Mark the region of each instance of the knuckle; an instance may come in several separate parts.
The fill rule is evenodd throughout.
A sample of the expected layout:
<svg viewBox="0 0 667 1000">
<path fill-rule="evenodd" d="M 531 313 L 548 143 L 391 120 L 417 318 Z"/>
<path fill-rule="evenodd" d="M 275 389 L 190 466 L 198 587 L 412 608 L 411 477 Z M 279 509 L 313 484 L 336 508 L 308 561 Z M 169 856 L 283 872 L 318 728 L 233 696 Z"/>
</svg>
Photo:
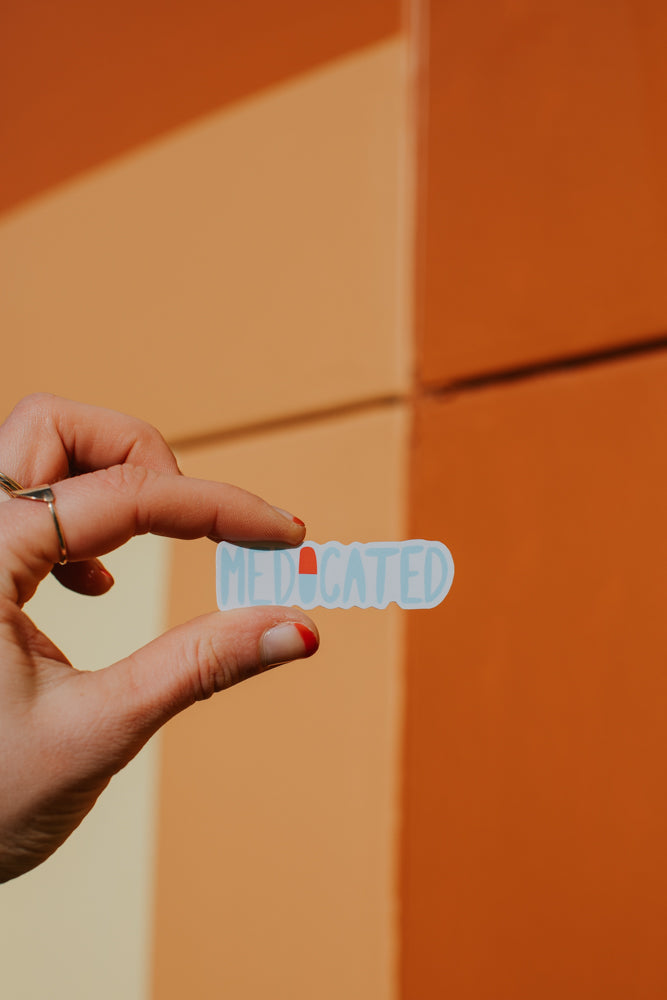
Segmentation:
<svg viewBox="0 0 667 1000">
<path fill-rule="evenodd" d="M 218 692 L 231 686 L 241 678 L 241 666 L 232 648 L 221 650 L 215 636 L 196 636 L 193 640 L 192 657 L 190 661 L 195 668 L 192 672 L 193 695 L 196 701 L 207 700 Z"/>
<path fill-rule="evenodd" d="M 150 424 L 142 421 L 141 423 L 140 434 L 147 444 L 152 444 L 169 449 L 163 436 L 157 428 Z"/>
<path fill-rule="evenodd" d="M 140 493 L 145 487 L 147 482 L 154 474 L 145 467 L 121 464 L 94 472 L 95 477 L 101 481 L 106 488 L 123 495 Z"/>
<path fill-rule="evenodd" d="M 21 399 L 14 408 L 13 413 L 21 417 L 33 417 L 52 413 L 55 401 L 57 397 L 53 394 L 45 392 L 35 392 L 29 394 Z"/>
<path fill-rule="evenodd" d="M 133 515 L 135 526 L 134 534 L 144 534 L 151 531 L 151 515 L 150 502 L 146 502 L 143 498 L 149 483 L 159 475 L 144 467 L 124 464 L 97 471 L 92 474 L 98 483 L 102 484 L 106 493 L 117 498 L 119 502 L 126 504 L 130 502 L 133 506 Z"/>
<path fill-rule="evenodd" d="M 137 420 L 135 431 L 135 448 L 145 455 L 152 456 L 153 460 L 158 459 L 167 471 L 177 471 L 176 459 L 167 442 L 158 429 L 149 423 L 142 420 Z"/>
</svg>

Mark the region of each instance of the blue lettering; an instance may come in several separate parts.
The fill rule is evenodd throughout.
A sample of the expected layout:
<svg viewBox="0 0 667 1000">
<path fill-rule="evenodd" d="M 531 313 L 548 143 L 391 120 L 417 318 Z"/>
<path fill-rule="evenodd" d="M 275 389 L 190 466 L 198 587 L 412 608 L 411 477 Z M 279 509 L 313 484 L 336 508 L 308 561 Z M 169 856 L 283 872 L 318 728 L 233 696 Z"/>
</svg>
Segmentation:
<svg viewBox="0 0 667 1000">
<path fill-rule="evenodd" d="M 366 597 L 366 586 L 364 570 L 359 550 L 356 548 L 351 548 L 345 576 L 343 592 L 343 604 L 347 604 L 350 598 L 352 586 L 356 585 L 360 604 L 364 605 Z"/>
<path fill-rule="evenodd" d="M 222 608 L 229 603 L 230 585 L 229 573 L 238 573 L 238 604 L 243 605 L 245 598 L 245 549 L 235 547 L 233 556 L 227 546 L 222 546 L 219 565 L 220 579 L 220 598 Z"/>
<path fill-rule="evenodd" d="M 277 604 L 285 604 L 294 586 L 296 577 L 296 567 L 294 559 L 288 551 L 276 549 L 274 553 L 275 600 Z M 284 557 L 287 561 L 289 579 L 284 592 L 281 591 L 282 583 L 282 567 Z"/>
<path fill-rule="evenodd" d="M 438 603 L 437 599 L 444 588 L 447 578 L 447 571 L 446 562 L 444 554 L 440 549 L 429 547 L 426 552 L 424 569 L 425 591 L 425 604 Z M 441 575 L 439 583 L 433 589 L 433 559 L 435 556 L 439 560 L 441 569 Z"/>
<path fill-rule="evenodd" d="M 333 603 L 338 599 L 340 592 L 340 584 L 335 584 L 330 592 L 326 589 L 325 580 L 326 569 L 330 559 L 334 556 L 339 559 L 341 554 L 337 549 L 331 548 L 325 548 L 320 557 L 320 576 L 321 593 L 324 600 L 328 603 Z"/>
<path fill-rule="evenodd" d="M 382 604 L 384 596 L 386 579 L 386 562 L 389 557 L 399 553 L 399 548 L 394 546 L 389 546 L 385 547 L 367 547 L 365 551 L 368 557 L 377 559 L 376 576 L 376 601 L 378 605 Z"/>
<path fill-rule="evenodd" d="M 265 575 L 256 569 L 255 560 L 256 550 L 250 548 L 248 551 L 248 600 L 251 605 L 255 606 L 264 605 L 271 603 L 267 600 L 260 599 L 255 597 L 255 580 L 259 577 Z M 265 554 L 262 552 L 262 556 Z"/>
<path fill-rule="evenodd" d="M 400 558 L 400 581 L 401 603 L 402 606 L 422 604 L 421 598 L 409 597 L 409 582 L 411 578 L 419 575 L 419 571 L 410 569 L 410 556 L 419 554 L 425 547 L 421 545 L 407 545 L 402 548 Z"/>
</svg>

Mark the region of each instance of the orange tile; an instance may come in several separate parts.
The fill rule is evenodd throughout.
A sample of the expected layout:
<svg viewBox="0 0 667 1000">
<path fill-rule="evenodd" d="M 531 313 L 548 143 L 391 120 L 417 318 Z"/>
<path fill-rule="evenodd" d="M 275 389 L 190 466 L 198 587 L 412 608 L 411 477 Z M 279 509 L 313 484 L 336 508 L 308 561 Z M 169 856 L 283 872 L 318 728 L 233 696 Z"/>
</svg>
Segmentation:
<svg viewBox="0 0 667 1000">
<path fill-rule="evenodd" d="M 402 632 L 400 615 L 396 607 L 385 610 L 313 611 L 323 642 L 315 658 L 271 671 L 190 710 L 167 727 L 163 733 L 155 931 L 155 1000 L 180 1000 L 189 994 L 199 1000 L 275 998 L 331 1000 L 352 997 L 392 1000 L 396 995 L 396 893 Z M 305 519 L 313 541 L 400 538 L 403 528 L 407 434 L 404 408 L 391 407 L 184 453 L 181 464 L 186 473 L 235 481 Z M 177 622 L 215 607 L 214 545 L 206 541 L 175 546 L 172 617 Z"/>
<path fill-rule="evenodd" d="M 602 0 L 493 3 L 479 0 L 467 4 L 430 3 L 430 44 L 425 93 L 429 103 L 423 167 L 426 193 L 421 218 L 421 379 L 430 384 L 478 373 L 660 336 L 667 327 L 665 259 L 667 143 L 664 121 L 667 79 L 662 42 L 667 30 L 667 7 L 658 0 L 612 3 Z"/>
<path fill-rule="evenodd" d="M 405 113 L 405 44 L 392 38 L 230 107 L 30 204 L 0 220 L 0 328 L 8 332 L 4 361 L 16 397 L 40 389 L 136 414 L 159 426 L 164 435 L 177 439 L 401 392 L 409 377 L 405 310 L 408 242 L 403 234 Z"/>
<path fill-rule="evenodd" d="M 217 3 L 206 0 L 164 4 L 157 0 L 99 0 L 93 4 L 77 0 L 55 0 L 51 3 L 16 3 L 2 13 L 0 32 L 0 89 L 6 100 L 0 123 L 0 147 L 5 151 L 0 166 L 0 211 L 196 117 L 277 82 L 386 37 L 399 31 L 399 0 L 345 0 L 314 6 L 304 0 L 246 0 L 242 3 Z"/>
<path fill-rule="evenodd" d="M 667 543 L 664 526 L 667 497 L 665 394 L 667 358 L 662 355 L 420 403 L 417 414 L 412 489 L 412 533 L 442 539 L 451 547 L 457 571 L 451 594 L 439 609 L 409 618 L 402 923 L 404 997 L 470 1000 L 657 998 L 666 994 L 667 800 L 667 642 L 664 607 L 667 584 Z"/>
</svg>

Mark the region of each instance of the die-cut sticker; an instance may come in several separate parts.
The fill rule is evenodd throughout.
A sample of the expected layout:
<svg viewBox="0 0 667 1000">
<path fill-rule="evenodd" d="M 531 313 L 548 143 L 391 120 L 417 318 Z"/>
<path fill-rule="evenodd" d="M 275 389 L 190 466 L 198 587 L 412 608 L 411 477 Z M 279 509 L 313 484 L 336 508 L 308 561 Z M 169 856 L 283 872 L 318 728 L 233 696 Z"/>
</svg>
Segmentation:
<svg viewBox="0 0 667 1000">
<path fill-rule="evenodd" d="M 221 610 L 262 605 L 295 605 L 307 610 L 319 606 L 327 608 L 385 608 L 391 601 L 406 609 L 435 607 L 445 598 L 451 586 L 454 574 L 454 565 L 449 549 L 439 541 L 413 539 L 404 541 L 342 544 L 336 541 L 324 543 L 308 542 L 296 548 L 258 548 L 223 542 L 218 545 L 216 556 L 217 603 Z"/>
</svg>

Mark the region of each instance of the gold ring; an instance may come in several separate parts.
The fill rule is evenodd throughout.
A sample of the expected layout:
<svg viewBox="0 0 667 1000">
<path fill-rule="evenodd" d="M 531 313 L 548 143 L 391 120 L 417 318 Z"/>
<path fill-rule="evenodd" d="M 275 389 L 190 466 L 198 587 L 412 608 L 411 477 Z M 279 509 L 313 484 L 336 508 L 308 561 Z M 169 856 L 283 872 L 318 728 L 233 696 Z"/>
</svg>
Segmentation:
<svg viewBox="0 0 667 1000">
<path fill-rule="evenodd" d="M 18 489 L 6 490 L 14 498 L 25 499 L 46 502 L 49 508 L 54 524 L 57 536 L 60 552 L 60 558 L 58 561 L 60 565 L 66 564 L 68 560 L 68 553 L 66 544 L 55 506 L 55 497 L 51 488 L 48 484 L 24 490 L 19 488 Z"/>
<path fill-rule="evenodd" d="M 21 490 L 21 486 L 14 480 L 0 471 L 0 488 L 11 496 L 16 492 Z"/>
</svg>

